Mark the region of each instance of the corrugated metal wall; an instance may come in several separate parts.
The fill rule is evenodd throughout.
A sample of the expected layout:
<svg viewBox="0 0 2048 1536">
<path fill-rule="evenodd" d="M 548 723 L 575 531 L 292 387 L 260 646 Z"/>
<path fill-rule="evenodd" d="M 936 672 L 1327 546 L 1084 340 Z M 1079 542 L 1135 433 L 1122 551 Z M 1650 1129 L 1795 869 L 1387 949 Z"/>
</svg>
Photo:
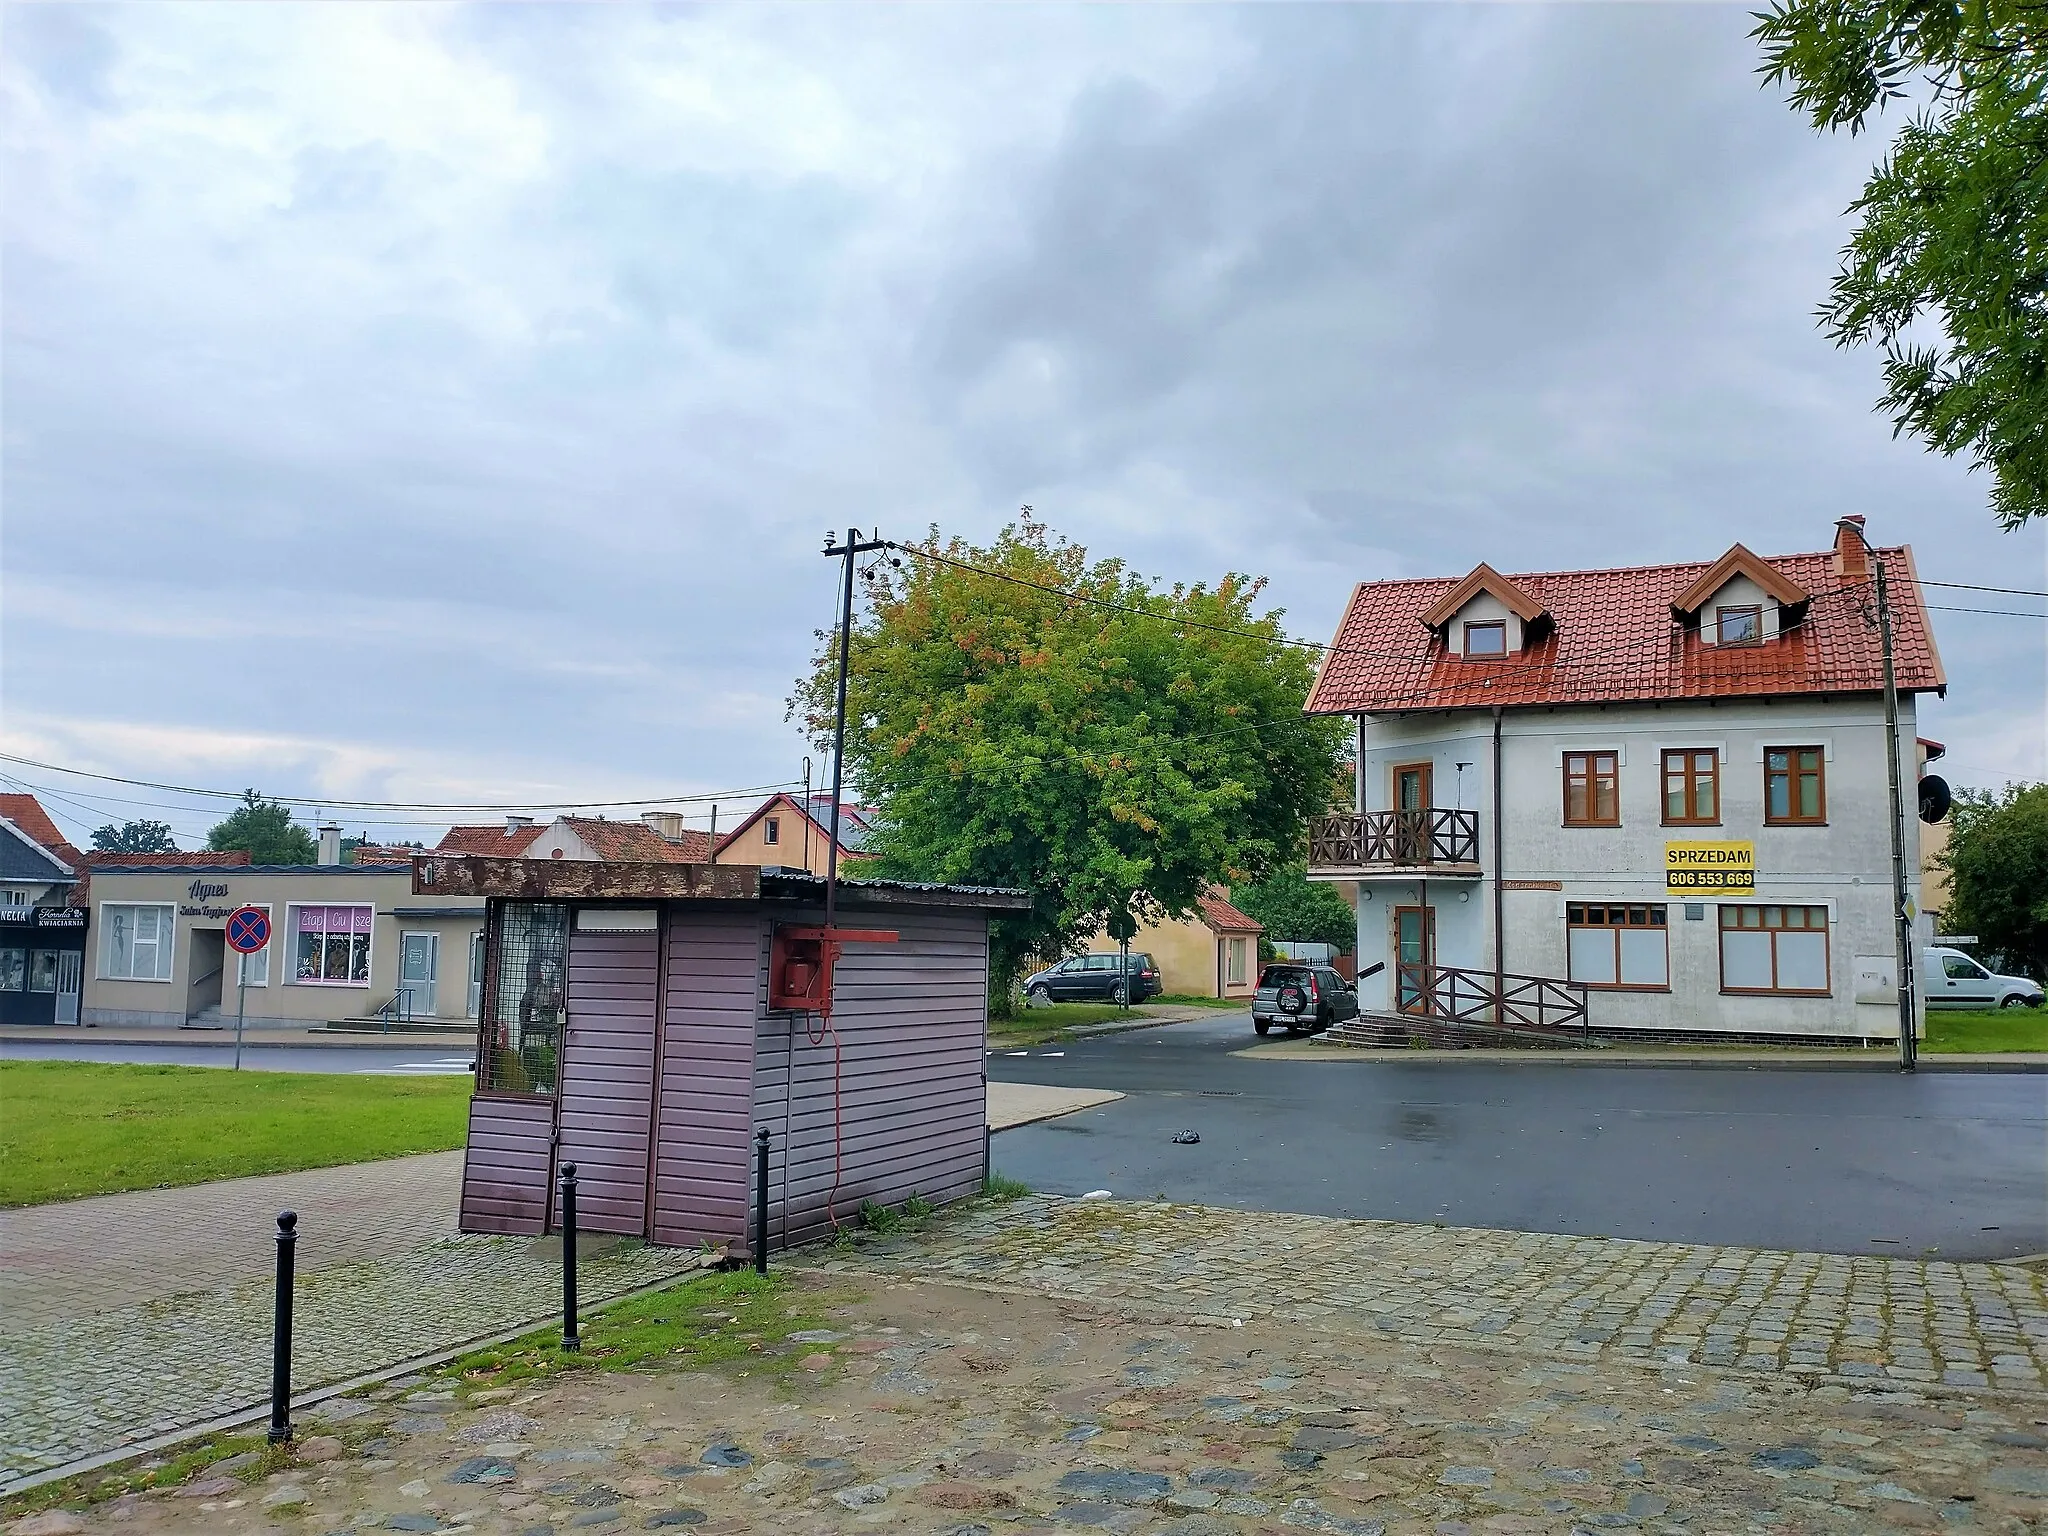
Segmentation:
<svg viewBox="0 0 2048 1536">
<path fill-rule="evenodd" d="M 472 1099 L 460 1207 L 460 1228 L 466 1232 L 539 1234 L 547 1219 L 554 1111 L 553 1099 L 537 1097 L 478 1097 Z"/>
<path fill-rule="evenodd" d="M 637 1236 L 645 1235 L 659 937 L 653 932 L 571 932 L 569 944 L 566 1045 L 562 1055 L 558 1162 L 575 1162 L 578 1170 L 578 1227 Z"/>
<path fill-rule="evenodd" d="M 757 909 L 731 913 L 703 912 L 676 903 L 665 914 L 668 951 L 663 1015 L 652 1242 L 681 1246 L 707 1242 L 745 1247 L 751 1182 L 749 1146 L 755 1024 L 763 973 L 762 920 Z"/>
<path fill-rule="evenodd" d="M 836 972 L 834 1024 L 839 1042 L 837 1211 L 842 1222 L 853 1219 L 863 1200 L 895 1205 L 917 1192 L 936 1204 L 969 1196 L 981 1188 L 984 1155 L 987 923 L 983 914 L 842 913 L 843 925 L 897 929 L 898 944 L 847 946 Z M 765 1014 L 765 955 L 770 924 L 760 923 L 760 1019 L 754 1077 L 755 1125 L 771 1131 L 770 1243 L 777 1248 L 831 1233 L 827 1197 L 834 1184 L 834 1048 L 830 1034 L 813 1045 L 816 1017 Z M 822 913 L 791 914 L 783 922 L 817 922 Z M 784 1089 L 793 1074 L 794 1096 Z"/>
</svg>

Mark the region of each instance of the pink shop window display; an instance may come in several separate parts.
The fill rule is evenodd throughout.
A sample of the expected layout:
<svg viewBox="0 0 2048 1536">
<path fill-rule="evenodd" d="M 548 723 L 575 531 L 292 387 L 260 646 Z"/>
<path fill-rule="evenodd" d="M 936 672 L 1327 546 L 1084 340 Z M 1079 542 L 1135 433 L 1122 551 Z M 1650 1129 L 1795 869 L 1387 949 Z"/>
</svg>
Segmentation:
<svg viewBox="0 0 2048 1536">
<path fill-rule="evenodd" d="M 299 984 L 361 986 L 369 985 L 371 932 L 374 909 L 371 905 L 301 905 L 293 910 L 294 979 Z"/>
</svg>

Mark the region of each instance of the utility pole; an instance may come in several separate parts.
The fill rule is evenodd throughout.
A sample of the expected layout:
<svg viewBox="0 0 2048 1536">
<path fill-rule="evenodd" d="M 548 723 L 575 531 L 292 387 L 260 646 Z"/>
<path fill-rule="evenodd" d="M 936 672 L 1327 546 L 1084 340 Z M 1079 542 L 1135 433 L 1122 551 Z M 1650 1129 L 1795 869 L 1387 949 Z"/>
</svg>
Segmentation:
<svg viewBox="0 0 2048 1536">
<path fill-rule="evenodd" d="M 1886 571 L 1882 558 L 1872 551 L 1882 655 L 1894 915 L 1900 1032 L 1899 1049 L 1901 1071 L 1916 1071 L 1917 1045 L 1915 1026 L 1912 921 L 1906 875 L 1897 696 L 1894 665 L 1893 636 Z"/>
<path fill-rule="evenodd" d="M 855 561 L 858 555 L 887 549 L 887 541 L 876 538 L 863 542 L 858 528 L 848 528 L 845 545 L 836 543 L 834 534 L 828 534 L 824 550 L 825 556 L 843 558 L 844 567 L 838 643 L 836 697 L 828 839 L 824 927 L 829 934 L 835 923 L 837 871 L 840 842 L 842 774 Z"/>
</svg>

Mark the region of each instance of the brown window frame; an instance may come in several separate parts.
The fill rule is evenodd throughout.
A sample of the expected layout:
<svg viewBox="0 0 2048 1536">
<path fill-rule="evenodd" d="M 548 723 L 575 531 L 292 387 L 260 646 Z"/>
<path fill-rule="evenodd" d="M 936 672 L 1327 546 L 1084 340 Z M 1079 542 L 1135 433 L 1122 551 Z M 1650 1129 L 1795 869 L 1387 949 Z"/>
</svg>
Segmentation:
<svg viewBox="0 0 2048 1536">
<path fill-rule="evenodd" d="M 1612 828 L 1621 826 L 1619 791 L 1619 753 L 1615 750 L 1578 751 L 1563 754 L 1563 826 Z M 1603 777 L 1612 785 L 1612 817 L 1602 818 L 1597 815 L 1597 789 Z M 1583 818 L 1574 818 L 1571 813 L 1573 785 L 1575 781 L 1586 784 L 1585 804 L 1589 815 Z M 1573 773 L 1574 761 L 1586 764 L 1585 772 Z M 1610 765 L 1604 775 L 1597 765 L 1602 758 Z"/>
<path fill-rule="evenodd" d="M 1390 808 L 1396 811 L 1407 809 L 1426 811 L 1433 807 L 1433 759 L 1393 764 L 1391 770 Z M 1400 795 L 1402 779 L 1405 774 L 1414 774 L 1420 781 L 1422 805 L 1411 808 L 1401 806 Z"/>
<path fill-rule="evenodd" d="M 1571 968 L 1570 933 L 1578 929 L 1614 933 L 1614 982 L 1593 982 L 1571 977 L 1571 983 L 1592 990 L 1627 992 L 1671 992 L 1669 903 L 1596 902 L 1571 902 L 1567 904 L 1567 977 Z M 1664 981 L 1660 983 L 1623 982 L 1618 979 L 1621 973 L 1620 933 L 1629 930 L 1660 932 L 1664 937 Z M 1621 921 L 1611 920 L 1618 913 Z"/>
<path fill-rule="evenodd" d="M 1503 659 L 1508 653 L 1505 620 L 1470 622 L 1463 624 L 1463 647 L 1460 654 L 1466 659 L 1481 660 Z M 1472 636 L 1474 631 L 1497 631 L 1500 636 L 1500 645 L 1497 651 L 1475 652 L 1472 648 Z"/>
<path fill-rule="evenodd" d="M 1766 746 L 1764 750 L 1764 824 L 1768 826 L 1825 826 L 1827 822 L 1826 750 L 1816 743 L 1796 746 Z M 1788 760 L 1787 767 L 1781 775 L 1787 782 L 1787 814 L 1780 816 L 1772 811 L 1773 754 L 1785 754 Z M 1816 814 L 1808 815 L 1798 812 L 1800 782 L 1809 776 L 1816 782 Z M 1815 765 L 1809 774 L 1797 763 L 1797 754 L 1813 753 Z"/>
<path fill-rule="evenodd" d="M 780 826 L 778 817 L 771 816 L 763 818 L 763 839 L 764 845 L 779 845 L 779 834 Z"/>
<path fill-rule="evenodd" d="M 1662 824 L 1668 826 L 1717 826 L 1721 824 L 1721 809 L 1719 793 L 1719 750 L 1711 748 L 1663 749 L 1661 756 L 1661 796 Z M 1695 759 L 1705 756 L 1709 765 L 1704 778 L 1711 788 L 1712 805 L 1710 814 L 1703 817 L 1690 813 L 1696 805 L 1696 789 L 1702 778 Z M 1688 814 L 1672 816 L 1673 759 L 1679 759 L 1683 800 Z"/>
<path fill-rule="evenodd" d="M 1722 606 L 1715 611 L 1715 646 L 1739 647 L 1763 644 L 1764 638 L 1763 611 L 1761 605 Z M 1730 639 L 1726 637 L 1724 625 L 1730 615 L 1752 615 L 1754 619 L 1754 633 L 1751 639 Z"/>
<path fill-rule="evenodd" d="M 1832 997 L 1832 919 L 1827 907 L 1821 903 L 1720 903 L 1717 919 L 1717 967 L 1722 995 L 1753 996 Z M 1772 985 L 1767 988 L 1730 987 L 1726 980 L 1725 935 L 1730 931 L 1773 934 L 1771 946 Z M 1825 985 L 1818 989 L 1785 988 L 1778 986 L 1778 934 L 1785 933 L 1818 933 L 1822 936 Z M 1818 926 L 1809 920 L 1797 925 L 1765 921 L 1771 912 L 1783 913 L 1790 909 L 1821 917 Z M 1729 922 L 1729 915 L 1752 911 L 1760 914 L 1758 923 Z"/>
</svg>

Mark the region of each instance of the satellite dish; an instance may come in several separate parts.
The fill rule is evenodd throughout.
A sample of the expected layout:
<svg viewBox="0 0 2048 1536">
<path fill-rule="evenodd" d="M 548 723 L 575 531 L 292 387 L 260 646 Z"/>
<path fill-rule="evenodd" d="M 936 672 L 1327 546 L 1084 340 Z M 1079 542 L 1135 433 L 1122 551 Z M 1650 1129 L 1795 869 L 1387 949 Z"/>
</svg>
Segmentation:
<svg viewBox="0 0 2048 1536">
<path fill-rule="evenodd" d="M 1928 774 L 1920 779 L 1918 785 L 1918 800 L 1919 816 L 1922 821 L 1931 824 L 1940 822 L 1948 813 L 1952 804 L 1952 792 L 1946 780 L 1937 775 Z"/>
</svg>

